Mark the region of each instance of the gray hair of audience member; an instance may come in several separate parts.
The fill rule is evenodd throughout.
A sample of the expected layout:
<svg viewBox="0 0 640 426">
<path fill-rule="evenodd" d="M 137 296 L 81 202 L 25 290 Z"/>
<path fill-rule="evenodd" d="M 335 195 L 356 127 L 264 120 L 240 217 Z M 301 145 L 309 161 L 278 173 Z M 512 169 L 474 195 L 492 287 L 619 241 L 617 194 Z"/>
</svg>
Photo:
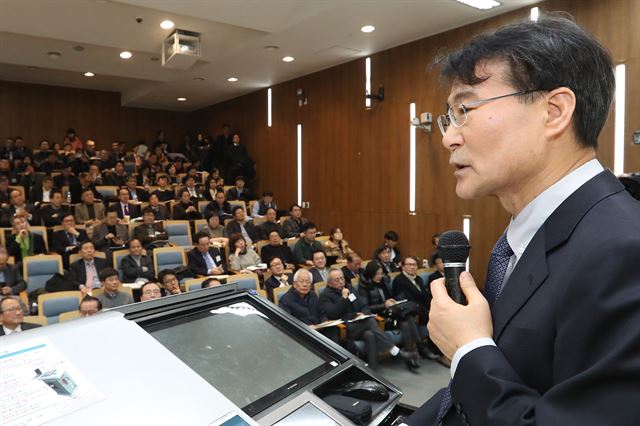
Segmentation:
<svg viewBox="0 0 640 426">
<path fill-rule="evenodd" d="M 332 279 L 331 277 L 333 272 L 334 273 L 336 272 L 340 273 L 340 275 L 344 276 L 343 272 L 342 271 L 339 267 L 333 266 L 331 266 L 328 271 L 327 278 L 328 276 L 328 281 L 331 281 Z"/>
<path fill-rule="evenodd" d="M 306 275 L 310 282 L 313 280 L 311 272 L 306 269 L 302 268 L 295 272 L 293 279 L 294 283 L 299 281 L 301 279 L 302 275 Z"/>
</svg>

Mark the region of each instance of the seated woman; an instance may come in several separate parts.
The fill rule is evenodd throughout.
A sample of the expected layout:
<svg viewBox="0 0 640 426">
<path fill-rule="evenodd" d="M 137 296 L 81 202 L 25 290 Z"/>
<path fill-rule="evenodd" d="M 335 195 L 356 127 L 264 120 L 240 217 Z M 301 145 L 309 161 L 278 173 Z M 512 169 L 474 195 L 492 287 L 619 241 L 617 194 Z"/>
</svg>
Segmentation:
<svg viewBox="0 0 640 426">
<path fill-rule="evenodd" d="M 226 230 L 224 226 L 220 224 L 220 217 L 216 214 L 212 214 L 207 220 L 207 226 L 202 230 L 207 233 L 208 233 L 212 242 L 217 243 L 224 247 L 228 242 Z"/>
<path fill-rule="evenodd" d="M 149 203 L 148 207 L 149 207 L 154 211 L 155 215 L 155 220 L 166 220 L 170 219 L 169 210 L 165 204 L 160 202 L 158 195 L 155 191 L 149 195 Z"/>
<path fill-rule="evenodd" d="M 349 247 L 349 246 L 347 241 L 343 239 L 343 234 L 340 227 L 334 226 L 330 231 L 329 241 L 328 239 L 324 244 L 324 250 L 327 256 L 335 256 L 337 262 L 346 262 L 347 256 L 355 252 Z"/>
<path fill-rule="evenodd" d="M 364 303 L 369 306 L 372 312 L 386 318 L 386 328 L 393 328 L 393 322 L 395 321 L 401 333 L 403 346 L 404 350 L 409 352 L 413 351 L 414 344 L 423 357 L 428 357 L 430 352 L 425 344 L 420 337 L 414 316 L 415 313 L 410 312 L 399 317 L 394 316 L 389 313 L 389 309 L 398 302 L 393 298 L 389 283 L 385 279 L 382 267 L 378 262 L 369 262 L 365 268 L 360 280 L 357 290 L 358 294 Z M 407 366 L 411 369 L 418 368 L 419 364 L 411 359 L 407 359 Z"/>
<path fill-rule="evenodd" d="M 209 176 L 206 181 L 205 184 L 205 189 L 203 195 L 205 199 L 211 202 L 215 201 L 215 198 L 218 191 L 218 188 L 216 183 L 216 179 L 211 176 Z"/>
<path fill-rule="evenodd" d="M 122 259 L 121 264 L 121 269 L 123 273 L 123 282 L 130 283 L 134 282 L 139 278 L 143 278 L 149 281 L 155 281 L 156 278 L 152 260 L 147 256 L 143 254 L 141 241 L 135 238 L 130 241 L 129 254 Z"/>
<path fill-rule="evenodd" d="M 166 202 L 175 199 L 175 192 L 169 184 L 168 177 L 163 174 L 157 175 L 156 181 L 158 188 L 152 192 L 158 196 L 160 202 Z"/>
<path fill-rule="evenodd" d="M 258 266 L 261 262 L 259 255 L 251 248 L 247 246 L 244 237 L 239 233 L 235 233 L 230 236 L 229 242 L 229 246 L 232 251 L 229 257 L 229 270 L 238 273 L 247 273 L 252 272 L 246 269 L 247 267 Z"/>
</svg>

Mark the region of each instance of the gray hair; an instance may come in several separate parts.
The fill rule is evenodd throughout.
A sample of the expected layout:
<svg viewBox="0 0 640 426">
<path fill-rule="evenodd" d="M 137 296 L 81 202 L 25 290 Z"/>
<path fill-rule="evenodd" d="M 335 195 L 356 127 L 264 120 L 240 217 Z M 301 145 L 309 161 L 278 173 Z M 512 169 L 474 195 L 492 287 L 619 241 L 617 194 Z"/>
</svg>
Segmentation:
<svg viewBox="0 0 640 426">
<path fill-rule="evenodd" d="M 301 277 L 301 275 L 306 274 L 311 282 L 313 280 L 311 272 L 309 270 L 302 268 L 295 272 L 293 279 L 294 283 L 299 281 L 299 280 Z"/>
</svg>

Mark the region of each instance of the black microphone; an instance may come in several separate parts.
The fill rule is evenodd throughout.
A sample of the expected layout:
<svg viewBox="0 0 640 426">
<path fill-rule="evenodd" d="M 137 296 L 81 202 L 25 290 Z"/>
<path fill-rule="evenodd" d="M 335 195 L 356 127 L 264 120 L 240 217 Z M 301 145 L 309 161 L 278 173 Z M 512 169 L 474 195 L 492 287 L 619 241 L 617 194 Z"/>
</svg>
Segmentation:
<svg viewBox="0 0 640 426">
<path fill-rule="evenodd" d="M 454 301 L 460 304 L 466 305 L 467 301 L 460 287 L 459 276 L 465 270 L 470 248 L 469 241 L 464 233 L 456 230 L 451 230 L 441 234 L 437 248 L 444 265 L 445 284 L 449 295 Z"/>
</svg>

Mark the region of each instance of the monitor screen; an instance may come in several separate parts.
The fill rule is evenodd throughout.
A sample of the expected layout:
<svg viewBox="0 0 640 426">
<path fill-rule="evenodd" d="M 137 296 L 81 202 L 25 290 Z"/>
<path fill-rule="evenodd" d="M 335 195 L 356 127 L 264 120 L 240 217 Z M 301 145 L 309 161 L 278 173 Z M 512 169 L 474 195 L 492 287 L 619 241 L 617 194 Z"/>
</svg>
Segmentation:
<svg viewBox="0 0 640 426">
<path fill-rule="evenodd" d="M 145 327 L 151 335 L 234 403 L 250 415 L 260 411 L 259 401 L 277 391 L 295 391 L 300 385 L 301 378 L 319 375 L 331 368 L 331 360 L 325 353 L 315 352 L 292 338 L 262 312 L 244 301 L 212 310 L 210 309 L 170 319 Z"/>
</svg>

